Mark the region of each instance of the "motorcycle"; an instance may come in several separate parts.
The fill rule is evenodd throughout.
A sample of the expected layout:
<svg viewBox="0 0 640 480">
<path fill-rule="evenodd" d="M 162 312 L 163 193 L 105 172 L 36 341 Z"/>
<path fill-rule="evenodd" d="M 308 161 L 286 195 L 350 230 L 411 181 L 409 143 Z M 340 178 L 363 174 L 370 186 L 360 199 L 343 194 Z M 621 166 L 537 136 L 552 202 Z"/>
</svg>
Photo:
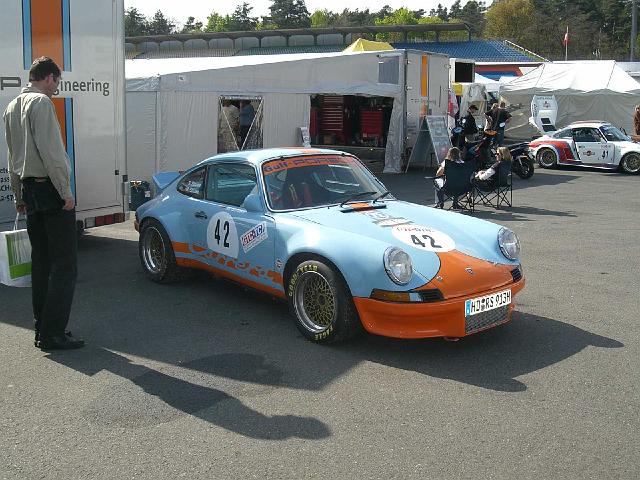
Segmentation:
<svg viewBox="0 0 640 480">
<path fill-rule="evenodd" d="M 529 153 L 528 142 L 526 142 L 506 146 L 508 147 L 512 157 L 512 172 L 514 173 L 523 179 L 529 179 L 534 173 L 534 162 Z"/>
<path fill-rule="evenodd" d="M 485 130 L 481 139 L 467 144 L 467 160 L 475 161 L 478 169 L 487 168 L 496 160 L 497 148 L 495 144 L 496 132 L 491 130 Z M 524 179 L 529 179 L 534 173 L 534 160 L 530 156 L 527 142 L 525 142 L 506 146 L 510 152 L 512 159 L 512 172 Z"/>
</svg>

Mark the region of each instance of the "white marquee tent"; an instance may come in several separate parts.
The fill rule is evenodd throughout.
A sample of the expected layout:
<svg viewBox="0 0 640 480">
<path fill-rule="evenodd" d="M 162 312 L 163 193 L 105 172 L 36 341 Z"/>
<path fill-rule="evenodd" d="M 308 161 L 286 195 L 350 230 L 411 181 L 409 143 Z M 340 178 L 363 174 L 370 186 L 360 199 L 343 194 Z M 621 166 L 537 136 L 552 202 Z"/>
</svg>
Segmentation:
<svg viewBox="0 0 640 480">
<path fill-rule="evenodd" d="M 203 58 L 146 59 L 126 61 L 127 148 L 129 177 L 133 179 L 149 179 L 154 172 L 188 168 L 198 161 L 217 153 L 217 131 L 220 96 L 260 97 L 263 108 L 263 147 L 301 145 L 300 126 L 309 126 L 311 94 L 354 95 L 392 97 L 394 101 L 385 155 L 385 170 L 400 171 L 403 131 L 404 74 L 401 60 L 391 64 L 396 83 L 381 83 L 383 59 L 395 52 L 338 53 L 271 55 Z M 399 52 L 394 58 L 400 59 Z"/>
<path fill-rule="evenodd" d="M 624 128 L 630 133 L 632 129 L 632 119 L 635 105 L 640 103 L 640 85 L 613 61 L 582 61 L 578 62 L 561 62 L 545 63 L 528 73 L 500 86 L 500 95 L 507 104 L 513 116 L 507 127 L 506 136 L 513 139 L 530 140 L 532 136 L 539 134 L 528 122 L 531 112 L 530 106 L 533 95 L 555 95 L 558 105 L 557 127 L 559 128 L 576 121 L 585 120 L 602 120 Z"/>
</svg>

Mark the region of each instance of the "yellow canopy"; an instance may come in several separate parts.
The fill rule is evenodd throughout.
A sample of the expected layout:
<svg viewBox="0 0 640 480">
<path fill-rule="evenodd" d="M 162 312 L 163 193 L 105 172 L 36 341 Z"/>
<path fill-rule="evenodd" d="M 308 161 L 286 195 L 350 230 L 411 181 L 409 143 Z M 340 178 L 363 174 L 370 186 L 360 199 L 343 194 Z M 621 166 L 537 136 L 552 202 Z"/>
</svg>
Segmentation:
<svg viewBox="0 0 640 480">
<path fill-rule="evenodd" d="M 343 50 L 345 52 L 368 51 L 376 51 L 391 50 L 395 49 L 388 43 L 384 42 L 371 41 L 360 38 Z"/>
</svg>

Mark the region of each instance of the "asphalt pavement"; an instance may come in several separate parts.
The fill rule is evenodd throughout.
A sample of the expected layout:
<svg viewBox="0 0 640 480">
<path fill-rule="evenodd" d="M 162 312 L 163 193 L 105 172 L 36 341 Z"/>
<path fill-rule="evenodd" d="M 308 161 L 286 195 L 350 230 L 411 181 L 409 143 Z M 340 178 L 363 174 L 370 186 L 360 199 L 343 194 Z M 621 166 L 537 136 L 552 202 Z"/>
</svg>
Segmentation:
<svg viewBox="0 0 640 480">
<path fill-rule="evenodd" d="M 513 208 L 479 208 L 474 215 L 512 228 L 520 236 L 526 287 L 516 298 L 517 310 L 511 323 L 455 342 L 434 339 L 405 341 L 367 335 L 351 342 L 326 346 L 309 343 L 298 332 L 283 302 L 203 274 L 174 285 L 157 285 L 146 279 L 138 259 L 137 234 L 130 223 L 92 229 L 79 242 L 79 275 L 70 328 L 88 342 L 83 350 L 45 353 L 33 347 L 29 290 L 0 286 L 0 479 L 251 479 L 350 478 L 374 479 L 640 479 L 640 278 L 640 176 L 567 168 L 537 171 L 530 180 L 514 179 Z M 433 203 L 432 172 L 415 169 L 404 175 L 379 175 L 399 199 L 425 204 Z"/>
</svg>

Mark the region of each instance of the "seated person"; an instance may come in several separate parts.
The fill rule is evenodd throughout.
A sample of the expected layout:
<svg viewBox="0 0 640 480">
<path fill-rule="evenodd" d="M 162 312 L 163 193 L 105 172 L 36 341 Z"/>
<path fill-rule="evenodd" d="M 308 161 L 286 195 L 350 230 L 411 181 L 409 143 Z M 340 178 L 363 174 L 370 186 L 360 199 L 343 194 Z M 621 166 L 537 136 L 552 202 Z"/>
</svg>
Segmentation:
<svg viewBox="0 0 640 480">
<path fill-rule="evenodd" d="M 438 200 L 437 205 L 436 203 L 437 208 L 444 208 L 444 202 L 445 192 L 443 191 L 446 181 L 444 176 L 445 166 L 447 160 L 457 163 L 464 163 L 463 157 L 460 151 L 456 146 L 449 149 L 449 150 L 445 158 L 441 163 L 436 173 L 435 186 L 436 184 L 436 193 Z M 453 203 L 453 209 L 459 208 L 458 196 L 454 196 Z"/>
<path fill-rule="evenodd" d="M 482 189 L 491 189 L 495 188 L 495 184 L 497 183 L 498 175 L 497 176 L 501 162 L 506 161 L 511 161 L 512 159 L 509 149 L 506 147 L 500 147 L 497 149 L 496 160 L 488 169 L 478 171 L 474 177 L 474 184 Z"/>
</svg>

